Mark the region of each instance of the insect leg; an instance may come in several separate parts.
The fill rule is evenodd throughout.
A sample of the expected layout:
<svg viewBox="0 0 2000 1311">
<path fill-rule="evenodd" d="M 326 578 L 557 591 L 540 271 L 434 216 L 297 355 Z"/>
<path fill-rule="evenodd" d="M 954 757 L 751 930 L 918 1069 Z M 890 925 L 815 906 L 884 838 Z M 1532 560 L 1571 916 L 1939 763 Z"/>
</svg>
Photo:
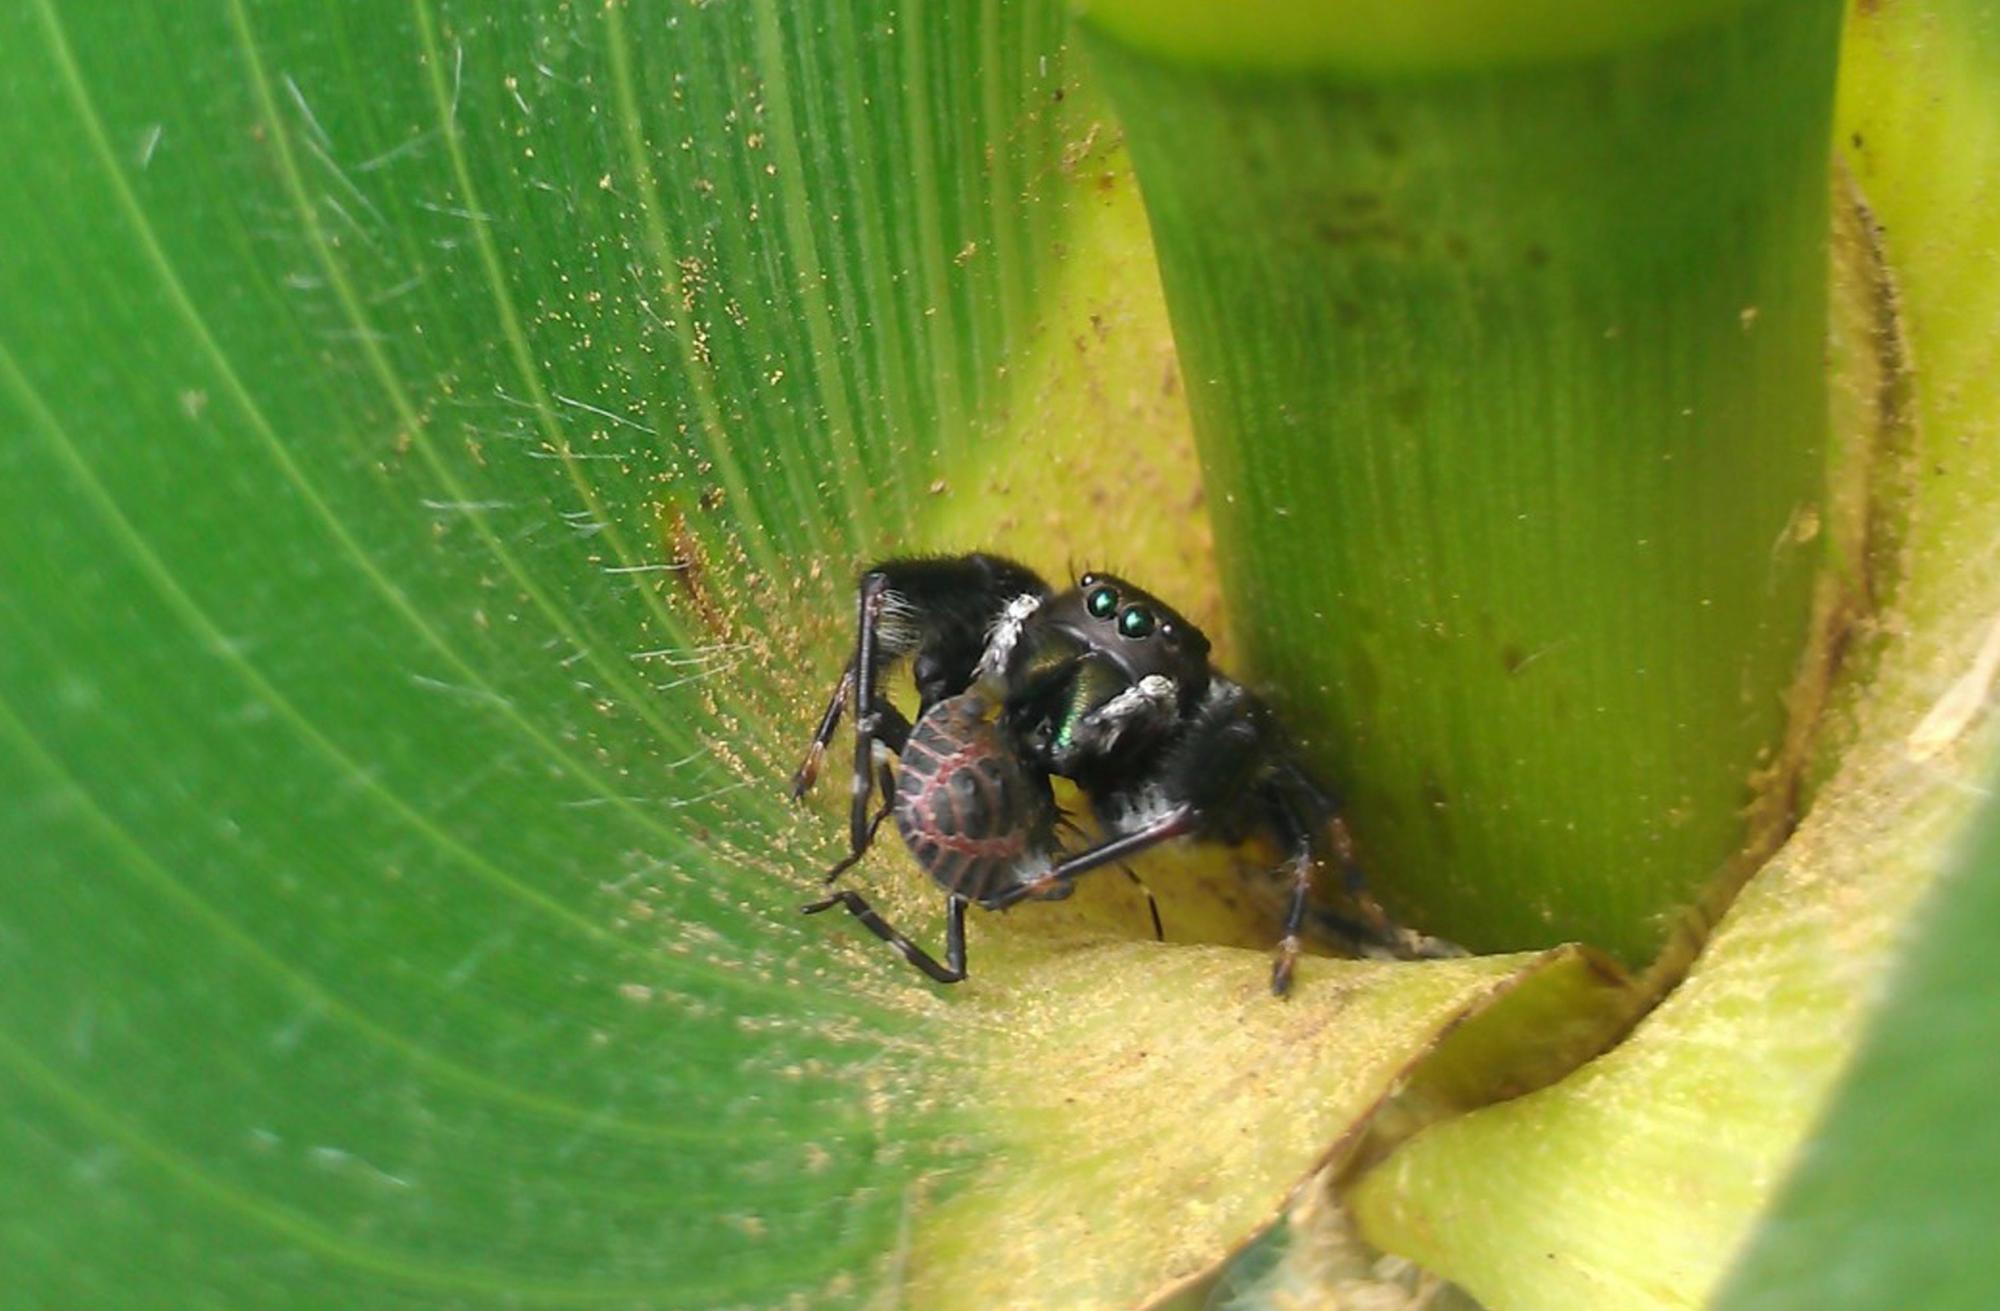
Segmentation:
<svg viewBox="0 0 2000 1311">
<path fill-rule="evenodd" d="M 805 914 L 816 914 L 840 904 L 875 935 L 894 946 L 910 964 L 939 983 L 956 983 L 966 978 L 966 959 L 964 925 L 967 900 L 954 894 L 947 897 L 946 963 L 942 964 L 889 924 L 857 893 L 844 890 L 802 908 Z"/>
<path fill-rule="evenodd" d="M 826 751 L 836 730 L 854 681 L 855 664 L 850 659 L 830 698 L 803 761 L 794 774 L 791 785 L 791 797 L 794 802 L 800 801 L 815 783 Z"/>
<path fill-rule="evenodd" d="M 850 843 L 851 853 L 857 857 L 865 850 L 881 817 L 869 822 L 867 808 L 871 795 L 871 770 L 878 770 L 876 751 L 878 745 L 899 756 L 911 734 L 911 725 L 905 716 L 891 704 L 879 699 L 866 712 L 856 716 L 856 749 L 851 786 Z M 886 781 L 889 776 L 885 763 L 879 763 L 879 777 Z M 891 794 L 885 786 L 884 814 L 891 802 Z"/>
<path fill-rule="evenodd" d="M 885 764 L 878 772 L 878 785 L 883 795 L 883 803 L 871 820 L 862 843 L 829 869 L 823 877 L 823 882 L 831 883 L 861 860 L 871 845 L 880 827 L 893 810 L 895 799 L 894 778 Z"/>
<path fill-rule="evenodd" d="M 1155 896 L 1150 889 L 1129 866 L 1121 866 L 1122 871 L 1131 882 L 1140 889 L 1147 900 L 1155 941 L 1164 942 L 1163 924 Z"/>
</svg>

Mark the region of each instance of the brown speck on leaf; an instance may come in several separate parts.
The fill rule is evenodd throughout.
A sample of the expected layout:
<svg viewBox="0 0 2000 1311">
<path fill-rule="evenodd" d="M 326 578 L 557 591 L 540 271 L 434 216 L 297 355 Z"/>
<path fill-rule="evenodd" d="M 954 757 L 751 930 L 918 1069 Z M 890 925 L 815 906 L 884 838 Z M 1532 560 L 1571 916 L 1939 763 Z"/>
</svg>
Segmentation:
<svg viewBox="0 0 2000 1311">
<path fill-rule="evenodd" d="M 1093 122 L 1080 140 L 1071 143 L 1064 147 L 1059 158 L 1059 166 L 1064 173 L 1072 173 L 1094 148 L 1101 129 L 1101 124 Z"/>
<path fill-rule="evenodd" d="M 663 505 L 660 520 L 660 534 L 664 555 L 670 566 L 666 574 L 697 619 L 710 634 L 720 640 L 729 640 L 730 626 L 726 613 L 710 589 L 705 558 L 700 542 L 678 506 L 670 502 Z"/>
</svg>

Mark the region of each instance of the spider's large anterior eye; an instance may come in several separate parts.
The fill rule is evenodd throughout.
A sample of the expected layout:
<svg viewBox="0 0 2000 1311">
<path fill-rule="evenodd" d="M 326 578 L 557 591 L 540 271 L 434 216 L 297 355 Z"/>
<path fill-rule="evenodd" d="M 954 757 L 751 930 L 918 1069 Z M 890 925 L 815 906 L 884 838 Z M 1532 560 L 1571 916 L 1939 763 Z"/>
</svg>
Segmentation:
<svg viewBox="0 0 2000 1311">
<path fill-rule="evenodd" d="M 1086 607 L 1091 615 L 1099 619 L 1107 618 L 1116 610 L 1118 601 L 1117 593 L 1109 587 L 1101 587 L 1090 592 L 1086 599 Z"/>
<path fill-rule="evenodd" d="M 1154 617 L 1148 609 L 1140 606 L 1133 606 L 1126 609 L 1120 616 L 1118 626 L 1120 634 L 1125 637 L 1135 639 L 1144 638 L 1154 630 Z"/>
</svg>

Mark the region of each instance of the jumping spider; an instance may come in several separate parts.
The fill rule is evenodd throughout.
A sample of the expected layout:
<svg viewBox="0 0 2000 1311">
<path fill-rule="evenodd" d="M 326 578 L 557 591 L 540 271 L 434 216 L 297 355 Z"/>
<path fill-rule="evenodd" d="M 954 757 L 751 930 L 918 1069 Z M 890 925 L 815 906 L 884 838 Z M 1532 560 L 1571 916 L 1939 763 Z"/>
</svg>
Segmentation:
<svg viewBox="0 0 2000 1311">
<path fill-rule="evenodd" d="M 1085 573 L 1060 593 L 1016 561 L 978 552 L 961 557 L 891 559 L 870 568 L 859 581 L 856 645 L 791 786 L 795 801 L 811 788 L 844 709 L 852 699 L 856 721 L 848 855 L 825 875 L 829 883 L 860 859 L 890 812 L 917 860 L 947 892 L 947 938 L 943 965 L 887 923 L 854 891 L 839 891 L 804 908 L 810 914 L 841 905 L 927 976 L 949 984 L 966 976 L 964 921 L 968 903 L 998 911 L 1024 900 L 1067 897 L 1077 877 L 1181 836 L 1233 845 L 1257 834 L 1275 839 L 1287 853 L 1291 892 L 1270 986 L 1280 996 L 1289 990 L 1316 867 L 1329 855 L 1339 864 L 1359 919 L 1318 914 L 1357 954 L 1429 956 L 1428 940 L 1392 924 L 1366 895 L 1336 805 L 1295 754 L 1268 705 L 1209 666 L 1210 643 L 1201 630 L 1161 600 L 1113 574 Z M 1088 800 L 1105 837 L 1077 852 L 1060 850 L 1050 776 L 1069 778 Z M 921 707 L 914 725 L 882 694 L 885 675 L 909 656 Z M 878 785 L 886 801 L 871 818 L 868 803 Z M 893 776 L 877 747 L 901 758 Z"/>
</svg>

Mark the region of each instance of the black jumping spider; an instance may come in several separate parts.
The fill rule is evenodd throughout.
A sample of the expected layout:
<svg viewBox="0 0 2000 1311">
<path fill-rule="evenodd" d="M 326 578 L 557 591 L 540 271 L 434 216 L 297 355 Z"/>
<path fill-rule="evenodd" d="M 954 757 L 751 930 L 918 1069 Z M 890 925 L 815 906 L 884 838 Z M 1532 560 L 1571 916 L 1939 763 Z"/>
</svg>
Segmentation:
<svg viewBox="0 0 2000 1311">
<path fill-rule="evenodd" d="M 871 567 L 859 580 L 857 642 L 791 787 L 796 800 L 813 785 L 829 742 L 850 698 L 857 713 L 848 856 L 827 873 L 829 883 L 859 860 L 892 810 L 911 852 L 949 895 L 944 965 L 890 926 L 856 893 L 844 890 L 806 907 L 808 914 L 842 905 L 932 979 L 951 983 L 965 978 L 964 916 L 968 903 L 999 910 L 1024 900 L 1066 897 L 1076 877 L 1180 836 L 1234 844 L 1261 833 L 1287 850 L 1291 896 L 1270 985 L 1281 996 L 1289 989 L 1315 869 L 1329 854 L 1339 865 L 1360 918 L 1318 917 L 1359 954 L 1434 955 L 1430 942 L 1391 923 L 1365 894 L 1336 805 L 1297 757 L 1266 704 L 1210 667 L 1207 636 L 1172 608 L 1118 576 L 1087 572 L 1061 593 L 1018 562 L 978 553 L 958 557 L 894 559 Z M 1050 776 L 1067 777 L 1086 795 L 1105 837 L 1074 853 L 1059 848 Z M 921 705 L 914 725 L 883 696 L 884 676 L 909 656 Z M 892 775 L 876 747 L 900 757 L 900 773 Z M 868 802 L 877 785 L 886 801 L 871 818 Z"/>
</svg>

